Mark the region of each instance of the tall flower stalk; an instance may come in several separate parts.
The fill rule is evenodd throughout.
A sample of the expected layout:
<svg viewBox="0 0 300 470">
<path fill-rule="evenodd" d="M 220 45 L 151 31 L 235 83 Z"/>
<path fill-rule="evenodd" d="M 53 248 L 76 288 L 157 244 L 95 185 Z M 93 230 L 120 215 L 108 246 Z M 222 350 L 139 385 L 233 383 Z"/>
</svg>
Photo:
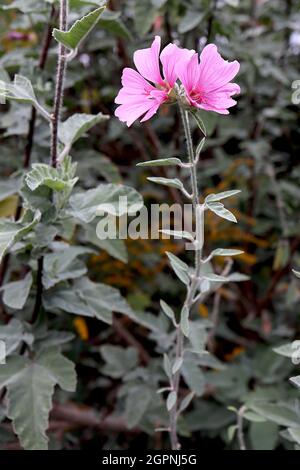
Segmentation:
<svg viewBox="0 0 300 470">
<path fill-rule="evenodd" d="M 181 400 L 180 381 L 185 361 L 189 361 L 188 350 L 201 355 L 204 350 L 194 350 L 190 333 L 190 317 L 192 308 L 195 303 L 203 300 L 208 293 L 214 291 L 211 282 L 226 282 L 225 274 L 221 276 L 212 272 L 208 262 L 215 256 L 230 256 L 240 254 L 241 250 L 216 249 L 207 258 L 203 260 L 204 230 L 204 214 L 207 209 L 225 219 L 236 222 L 236 218 L 220 201 L 239 192 L 235 190 L 207 196 L 200 204 L 197 177 L 197 166 L 206 135 L 205 127 L 199 114 L 199 109 L 228 115 L 228 109 L 237 103 L 231 97 L 240 92 L 239 85 L 230 82 L 238 72 L 240 64 L 236 61 L 230 62 L 224 60 L 219 54 L 215 45 L 209 44 L 203 50 L 199 58 L 195 51 L 180 48 L 173 44 L 169 44 L 160 52 L 160 39 L 157 35 L 150 48 L 136 51 L 134 55 L 134 62 L 137 69 L 125 68 L 122 77 L 122 87 L 115 101 L 118 105 L 115 115 L 129 126 L 136 120 L 146 121 L 154 115 L 162 104 L 178 102 L 186 143 L 188 161 L 184 162 L 177 158 L 166 159 L 160 158 L 159 162 L 151 161 L 141 163 L 140 166 L 175 165 L 189 170 L 191 194 L 180 179 L 154 177 L 148 178 L 152 182 L 180 190 L 192 203 L 195 226 L 195 234 L 182 231 L 167 230 L 168 234 L 189 240 L 192 244 L 195 255 L 193 268 L 171 253 L 167 253 L 172 267 L 177 276 L 186 285 L 186 295 L 180 314 L 176 314 L 168 304 L 161 299 L 161 308 L 171 321 L 176 330 L 175 341 L 164 355 L 164 369 L 169 380 L 169 386 L 161 389 L 161 393 L 168 392 L 166 404 L 169 415 L 169 426 L 162 429 L 170 433 L 171 446 L 174 451 L 180 449 L 178 434 L 178 417 L 189 405 L 194 395 L 198 391 L 193 390 Z M 190 116 L 194 117 L 204 136 L 195 150 L 193 144 L 190 126 Z M 190 347 L 185 346 L 189 341 Z M 163 68 L 161 73 L 160 62 Z M 202 269 L 206 263 L 207 268 Z M 194 365 L 198 366 L 197 360 Z"/>
<path fill-rule="evenodd" d="M 198 286 L 201 273 L 202 256 L 202 252 L 204 241 L 204 206 L 199 203 L 199 195 L 197 179 L 197 165 L 199 161 L 199 154 L 196 160 L 193 144 L 189 119 L 189 112 L 183 106 L 179 104 L 180 113 L 185 136 L 189 167 L 192 192 L 191 196 L 193 207 L 193 217 L 196 222 L 195 261 L 194 262 L 195 272 L 190 284 L 187 287 L 187 292 L 185 301 L 182 310 L 189 313 L 194 301 L 194 297 Z M 172 449 L 175 450 L 180 448 L 177 432 L 178 404 L 178 397 L 180 377 L 180 367 L 174 375 L 170 377 L 170 390 L 176 394 L 176 401 L 170 411 L 170 436 Z M 176 338 L 176 352 L 175 363 L 180 364 L 183 362 L 183 352 L 184 336 L 182 330 L 178 324 Z M 205 143 L 203 139 L 202 145 Z"/>
<path fill-rule="evenodd" d="M 64 86 L 65 75 L 67 66 L 67 51 L 65 47 L 61 42 L 59 45 L 57 70 L 56 83 L 53 114 L 51 116 L 51 166 L 55 168 L 57 167 L 58 128 L 61 115 L 61 111 L 63 102 Z M 64 32 L 67 31 L 68 23 L 69 0 L 60 0 L 60 17 L 59 24 L 60 30 Z"/>
</svg>

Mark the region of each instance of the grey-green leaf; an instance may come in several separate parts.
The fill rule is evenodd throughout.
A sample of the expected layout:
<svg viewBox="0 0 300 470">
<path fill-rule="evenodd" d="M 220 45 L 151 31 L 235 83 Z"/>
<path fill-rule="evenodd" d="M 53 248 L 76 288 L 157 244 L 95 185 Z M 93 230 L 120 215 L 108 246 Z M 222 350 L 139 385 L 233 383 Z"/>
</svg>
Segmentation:
<svg viewBox="0 0 300 470">
<path fill-rule="evenodd" d="M 205 199 L 205 203 L 216 202 L 217 202 L 226 198 L 231 197 L 241 192 L 241 190 L 228 190 L 230 191 L 225 191 L 217 194 L 213 193 L 208 195 Z"/>
<path fill-rule="evenodd" d="M 67 190 L 71 189 L 77 182 L 78 178 L 73 178 L 69 179 L 65 178 L 61 170 L 59 169 L 53 168 L 46 164 L 37 163 L 32 165 L 32 170 L 27 173 L 25 177 L 25 181 L 28 187 L 33 191 L 41 186 L 45 186 L 56 191 L 60 191 Z"/>
<path fill-rule="evenodd" d="M 142 167 L 146 167 L 165 166 L 180 166 L 182 165 L 182 161 L 179 158 L 175 157 L 171 157 L 169 158 L 165 158 L 147 161 L 138 163 L 137 166 Z"/>
<path fill-rule="evenodd" d="M 184 284 L 188 285 L 190 281 L 190 278 L 188 272 L 189 269 L 187 264 L 182 261 L 175 255 L 169 252 L 166 252 L 167 255 L 169 259 L 171 265 L 174 271 L 178 277 Z"/>
<path fill-rule="evenodd" d="M 180 327 L 183 333 L 186 337 L 189 337 L 189 309 L 185 306 L 184 306 L 181 313 L 180 323 Z"/>
<path fill-rule="evenodd" d="M 53 31 L 53 35 L 55 39 L 66 47 L 71 50 L 76 50 L 84 40 L 87 36 L 94 28 L 97 24 L 101 16 L 105 9 L 105 7 L 101 7 L 91 12 L 82 18 L 76 21 L 68 31 L 63 31 L 55 28 Z"/>
<path fill-rule="evenodd" d="M 166 406 L 168 411 L 171 411 L 174 406 L 175 406 L 177 399 L 177 395 L 175 391 L 171 391 L 173 392 L 170 392 L 167 398 Z"/>
<path fill-rule="evenodd" d="M 8 406 L 8 416 L 13 422 L 13 426 L 23 448 L 27 450 L 47 450 L 48 446 L 48 440 L 46 433 L 48 426 L 49 413 L 52 405 L 51 403 L 55 385 L 58 384 L 64 389 L 68 391 L 75 391 L 76 379 L 74 364 L 60 354 L 56 347 L 42 352 L 40 355 L 33 360 L 19 357 L 9 357 L 5 368 L 0 368 L 0 384 L 7 386 Z"/>
<path fill-rule="evenodd" d="M 73 115 L 65 121 L 60 124 L 59 129 L 59 138 L 61 142 L 65 145 L 70 146 L 79 139 L 82 135 L 93 127 L 97 124 L 108 120 L 110 116 L 105 115 L 100 112 L 96 115 L 84 114 L 77 114 L 79 113 Z"/>
<path fill-rule="evenodd" d="M 86 223 L 90 222 L 98 215 L 106 213 L 116 216 L 121 216 L 127 213 L 130 214 L 135 214 L 143 205 L 143 197 L 134 189 L 123 185 L 107 184 L 103 184 L 95 188 L 87 191 L 74 194 L 70 199 L 70 204 L 71 208 L 70 213 L 75 217 Z"/>
<path fill-rule="evenodd" d="M 10 220 L 6 219 L 0 219 L 0 261 L 1 261 L 6 252 L 12 247 L 14 243 L 21 240 L 26 234 L 32 230 L 35 225 L 39 222 L 41 215 L 38 210 L 33 217 L 30 213 L 25 215 L 20 222 L 14 222 Z"/>
<path fill-rule="evenodd" d="M 207 202 L 206 205 L 206 207 L 220 217 L 233 222 L 237 223 L 237 220 L 235 216 L 229 210 L 225 208 L 223 204 L 218 202 Z"/>
<path fill-rule="evenodd" d="M 77 314 L 90 317 L 95 317 L 108 324 L 112 324 L 112 312 L 114 311 L 132 316 L 133 311 L 117 289 L 105 284 L 95 283 L 86 278 L 75 280 L 71 290 L 68 286 L 57 287 L 49 290 L 44 293 L 43 302 L 46 309 L 55 312 L 62 310 L 73 314 Z"/>
<path fill-rule="evenodd" d="M 17 309 L 22 309 L 24 306 L 28 297 L 31 287 L 33 281 L 31 272 L 29 272 L 23 279 L 19 281 L 11 282 L 3 286 L 1 290 L 4 290 L 3 297 L 3 301 L 8 308 Z"/>
</svg>

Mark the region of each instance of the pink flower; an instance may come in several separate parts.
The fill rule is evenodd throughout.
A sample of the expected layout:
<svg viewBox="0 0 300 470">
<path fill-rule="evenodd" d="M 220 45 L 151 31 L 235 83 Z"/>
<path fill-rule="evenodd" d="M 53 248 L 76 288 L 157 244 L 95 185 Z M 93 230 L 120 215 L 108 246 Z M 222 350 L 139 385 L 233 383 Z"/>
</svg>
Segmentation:
<svg viewBox="0 0 300 470">
<path fill-rule="evenodd" d="M 209 111 L 214 111 L 221 114 L 229 114 L 228 108 L 233 106 L 237 103 L 230 96 L 240 93 L 240 88 L 237 84 L 229 82 L 237 75 L 240 65 L 238 61 L 229 62 L 224 60 L 218 52 L 217 47 L 213 44 L 209 44 L 203 50 L 200 56 L 200 64 L 198 58 L 198 54 L 194 53 L 192 57 L 187 61 L 182 59 L 176 69 L 179 78 L 185 90 L 187 100 L 192 106 Z"/>
<path fill-rule="evenodd" d="M 177 79 L 176 71 L 176 67 L 179 61 L 184 60 L 188 60 L 194 52 L 186 49 L 181 49 L 174 44 L 170 44 L 165 47 L 159 56 L 161 44 L 160 36 L 156 36 L 150 48 L 139 50 L 134 53 L 134 63 L 138 71 L 130 68 L 125 68 L 122 75 L 122 87 L 117 96 L 114 102 L 120 105 L 115 111 L 115 115 L 129 126 L 137 119 L 142 117 L 141 122 L 148 120 L 156 113 L 161 104 L 168 101 L 170 92 L 174 86 Z M 162 65 L 163 76 L 161 76 L 159 58 Z"/>
</svg>

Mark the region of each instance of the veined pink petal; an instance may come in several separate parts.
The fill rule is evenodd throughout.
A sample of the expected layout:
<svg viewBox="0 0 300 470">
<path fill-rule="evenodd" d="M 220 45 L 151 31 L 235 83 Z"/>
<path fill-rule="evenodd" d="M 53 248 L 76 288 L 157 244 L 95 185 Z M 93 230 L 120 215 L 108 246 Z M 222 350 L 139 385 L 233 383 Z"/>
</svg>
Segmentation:
<svg viewBox="0 0 300 470">
<path fill-rule="evenodd" d="M 215 90 L 221 87 L 232 80 L 237 74 L 239 70 L 240 66 L 238 61 L 229 62 L 223 59 L 219 53 L 218 54 L 217 47 L 213 44 L 208 44 L 203 50 L 200 56 L 200 71 L 198 83 L 198 87 L 202 88 L 202 90 L 209 91 Z"/>
<path fill-rule="evenodd" d="M 122 76 L 122 82 L 123 86 L 115 99 L 115 103 L 119 104 L 123 104 L 127 102 L 132 97 L 140 101 L 143 97 L 147 99 L 151 91 L 156 90 L 154 86 L 148 83 L 139 73 L 134 70 L 130 68 L 124 68 Z"/>
<path fill-rule="evenodd" d="M 199 78 L 199 69 L 198 54 L 194 53 L 188 61 L 184 59 L 179 61 L 176 68 L 176 73 L 178 77 L 182 83 L 186 91 L 189 92 L 193 89 L 198 82 Z"/>
<path fill-rule="evenodd" d="M 153 116 L 157 111 L 159 107 L 162 103 L 168 99 L 167 91 L 159 90 L 154 89 L 148 96 L 130 95 L 124 95 L 124 101 L 122 98 L 122 104 L 116 109 L 115 114 L 122 122 L 126 122 L 128 127 L 131 126 L 134 121 L 143 116 L 141 122 L 145 121 Z"/>
<path fill-rule="evenodd" d="M 185 61 L 186 64 L 195 52 L 196 51 L 185 49 L 180 48 L 174 44 L 168 44 L 161 53 L 160 58 L 161 62 L 163 66 L 163 71 L 164 77 L 171 89 L 174 85 L 178 77 L 176 72 L 177 64 L 181 61 Z"/>
<path fill-rule="evenodd" d="M 224 114 L 228 114 L 228 109 L 237 103 L 230 96 L 240 93 L 240 87 L 236 84 L 230 82 L 238 72 L 240 65 L 237 61 L 229 62 L 224 60 L 218 52 L 216 45 L 210 44 L 204 48 L 200 56 L 200 64 L 198 61 L 198 55 L 194 54 L 187 64 L 183 61 L 179 62 L 177 68 L 177 74 L 185 89 L 187 99 L 191 105 L 199 108 Z"/>
<path fill-rule="evenodd" d="M 164 84 L 163 80 L 161 76 L 159 64 L 159 55 L 161 44 L 161 38 L 158 36 L 156 36 L 150 48 L 142 49 L 135 52 L 133 57 L 134 63 L 138 71 L 143 77 L 152 82 L 160 85 Z"/>
</svg>

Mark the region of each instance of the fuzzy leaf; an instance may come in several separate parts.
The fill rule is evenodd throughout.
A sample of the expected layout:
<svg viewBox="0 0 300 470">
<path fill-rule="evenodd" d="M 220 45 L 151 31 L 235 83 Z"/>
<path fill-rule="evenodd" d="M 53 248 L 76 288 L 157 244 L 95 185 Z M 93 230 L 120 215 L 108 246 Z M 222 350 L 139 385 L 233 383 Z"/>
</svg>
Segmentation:
<svg viewBox="0 0 300 470">
<path fill-rule="evenodd" d="M 60 124 L 59 131 L 59 138 L 61 142 L 65 145 L 71 146 L 75 142 L 86 132 L 98 123 L 103 122 L 109 119 L 109 115 L 103 115 L 101 112 L 96 115 L 84 114 L 75 114 Z"/>
<path fill-rule="evenodd" d="M 3 296 L 3 302 L 9 307 L 13 309 L 22 309 L 24 306 L 28 297 L 31 287 L 33 279 L 32 278 L 32 274 L 29 272 L 22 280 L 8 283 L 0 289 L 4 291 Z"/>
<path fill-rule="evenodd" d="M 35 225 L 39 222 L 41 215 L 38 210 L 33 217 L 30 213 L 25 215 L 23 219 L 19 222 L 14 222 L 10 220 L 6 219 L 0 219 L 0 261 L 1 261 L 6 252 L 12 247 L 14 243 L 21 240 L 26 234 L 32 230 Z"/>
<path fill-rule="evenodd" d="M 70 214 L 86 223 L 90 222 L 98 215 L 104 212 L 118 217 L 127 213 L 130 214 L 135 214 L 143 205 L 143 200 L 141 195 L 134 189 L 123 185 L 107 184 L 103 184 L 95 188 L 87 191 L 74 194 L 70 199 L 70 203 L 71 209 Z"/>
<path fill-rule="evenodd" d="M 22 357 L 17 357 L 13 356 L 9 358 L 5 367 L 0 368 L 0 387 L 7 387 L 8 407 L 8 412 L 7 416 L 13 421 L 13 426 L 23 448 L 27 450 L 47 450 L 47 446 L 48 439 L 46 433 L 48 426 L 49 413 L 51 409 L 51 401 L 55 385 L 59 384 L 62 389 L 69 391 L 74 391 L 76 384 L 76 378 L 74 366 L 70 361 L 60 354 L 56 347 L 42 352 L 39 356 L 32 360 Z"/>
<path fill-rule="evenodd" d="M 101 16 L 105 9 L 105 7 L 101 7 L 91 12 L 82 18 L 76 21 L 68 31 L 63 31 L 55 28 L 53 31 L 53 35 L 55 39 L 66 47 L 71 50 L 76 50 L 84 40 L 87 36 L 94 28 L 97 24 Z"/>
<path fill-rule="evenodd" d="M 175 157 L 169 157 L 171 158 L 167 158 L 152 160 L 138 163 L 137 166 L 141 167 L 145 167 L 164 166 L 181 166 L 182 163 L 180 159 Z"/>
<path fill-rule="evenodd" d="M 167 255 L 169 259 L 171 265 L 174 271 L 177 276 L 184 284 L 188 285 L 190 281 L 190 280 L 188 272 L 189 269 L 187 264 L 181 261 L 178 257 L 173 254 L 169 252 L 166 252 Z"/>
</svg>

